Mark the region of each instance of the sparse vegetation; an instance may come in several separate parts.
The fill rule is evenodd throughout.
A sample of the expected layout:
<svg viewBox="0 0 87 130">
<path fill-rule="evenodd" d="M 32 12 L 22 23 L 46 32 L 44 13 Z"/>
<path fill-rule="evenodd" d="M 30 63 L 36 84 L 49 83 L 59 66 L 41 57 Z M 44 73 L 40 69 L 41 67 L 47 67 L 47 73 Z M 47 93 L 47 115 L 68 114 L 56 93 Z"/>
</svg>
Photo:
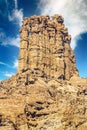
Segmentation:
<svg viewBox="0 0 87 130">
<path fill-rule="evenodd" d="M 58 90 L 59 93 L 62 94 L 62 90 Z"/>
<path fill-rule="evenodd" d="M 54 89 L 56 88 L 56 87 L 53 83 L 50 87 Z"/>
</svg>

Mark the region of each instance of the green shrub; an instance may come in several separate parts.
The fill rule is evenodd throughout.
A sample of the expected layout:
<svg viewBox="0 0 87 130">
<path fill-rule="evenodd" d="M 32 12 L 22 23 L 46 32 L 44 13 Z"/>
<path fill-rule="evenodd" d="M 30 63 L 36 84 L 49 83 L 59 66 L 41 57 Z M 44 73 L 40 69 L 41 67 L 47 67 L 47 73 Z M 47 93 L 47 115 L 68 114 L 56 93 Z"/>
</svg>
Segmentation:
<svg viewBox="0 0 87 130">
<path fill-rule="evenodd" d="M 54 89 L 57 87 L 54 85 L 49 86 Z"/>
<path fill-rule="evenodd" d="M 59 93 L 62 94 L 62 90 L 58 90 Z"/>
</svg>

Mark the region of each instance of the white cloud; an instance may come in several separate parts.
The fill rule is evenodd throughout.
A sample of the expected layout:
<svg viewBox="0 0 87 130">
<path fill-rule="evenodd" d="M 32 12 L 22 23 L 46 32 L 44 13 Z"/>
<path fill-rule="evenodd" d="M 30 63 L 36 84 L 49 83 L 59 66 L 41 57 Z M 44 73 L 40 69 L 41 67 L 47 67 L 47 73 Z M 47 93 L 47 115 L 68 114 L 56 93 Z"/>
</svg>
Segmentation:
<svg viewBox="0 0 87 130">
<path fill-rule="evenodd" d="M 22 25 L 23 15 L 23 10 L 22 9 L 18 9 L 18 4 L 17 0 L 13 0 L 15 8 L 12 10 L 11 15 L 9 11 L 8 10 L 8 15 L 9 21 L 13 21 L 13 23 L 15 23 L 19 25 L 20 27 Z M 19 47 L 20 43 L 20 39 L 19 35 L 18 35 L 14 37 L 7 36 L 4 32 L 2 28 L 0 28 L 0 43 L 3 45 L 9 45 Z M 9 6 L 8 0 L 5 0 L 6 6 L 7 4 L 7 10 L 8 8 L 8 4 Z"/>
<path fill-rule="evenodd" d="M 9 21 L 13 21 L 20 26 L 22 25 L 23 15 L 23 10 L 22 9 L 18 10 L 19 9 L 13 9 L 11 16 L 10 14 L 8 15 Z"/>
<path fill-rule="evenodd" d="M 0 64 L 2 65 L 6 65 L 8 64 L 4 64 L 6 63 L 0 61 Z"/>
<path fill-rule="evenodd" d="M 12 37 L 14 38 L 8 37 L 6 37 L 8 38 L 3 41 L 3 45 L 10 45 L 14 46 L 19 47 L 20 41 L 20 39 L 18 35 L 16 36 L 18 37 Z"/>
<path fill-rule="evenodd" d="M 13 67 L 8 65 L 9 64 L 3 63 L 5 62 L 0 61 L 0 65 L 2 65 L 12 68 L 18 68 L 18 59 L 15 59 L 13 63 Z M 0 70 L 0 72 L 1 72 L 1 71 Z"/>
<path fill-rule="evenodd" d="M 4 38 L 5 36 L 6 35 L 2 32 L 0 32 L 0 39 Z M 1 28 L 0 31 L 2 31 Z"/>
<path fill-rule="evenodd" d="M 13 64 L 13 68 L 18 68 L 18 59 L 16 59 Z"/>
<path fill-rule="evenodd" d="M 18 5 L 17 0 L 14 0 L 15 5 L 15 9 L 19 8 L 18 7 Z"/>
<path fill-rule="evenodd" d="M 5 63 L 0 61 L 0 65 L 5 65 L 3 66 L 11 67 L 9 65 Z"/>
<path fill-rule="evenodd" d="M 7 8 L 8 11 L 8 1 L 6 0 L 5 1 Z"/>
<path fill-rule="evenodd" d="M 4 62 L 0 61 L 0 65 L 3 65 L 9 68 L 10 68 L 12 67 Z"/>
<path fill-rule="evenodd" d="M 0 35 L 0 41 L 2 45 L 9 45 L 19 47 L 20 43 L 20 39 L 18 34 L 16 37 L 8 37 L 4 34 L 6 33 L 1 32 Z"/>
<path fill-rule="evenodd" d="M 15 74 L 13 73 L 6 72 L 5 74 L 4 72 L 4 76 L 9 77 L 10 77 Z"/>
<path fill-rule="evenodd" d="M 72 46 L 73 50 L 76 46 L 76 42 L 78 38 L 79 40 L 79 35 L 83 33 L 87 32 L 87 1 L 85 0 L 76 0 L 78 1 L 74 0 L 54 0 L 56 1 L 52 0 L 40 0 L 39 6 L 38 6 L 40 10 L 40 14 L 45 14 L 43 15 L 47 14 L 52 15 L 56 13 L 60 14 L 64 17 L 66 26 L 68 27 L 69 31 L 69 32 L 72 36 L 71 48 Z"/>
<path fill-rule="evenodd" d="M 8 17 L 9 21 L 13 21 L 14 23 L 19 25 L 20 27 L 22 25 L 23 15 L 23 9 L 18 9 L 18 1 L 16 0 L 14 0 L 14 4 L 15 8 L 12 10 L 11 14 L 8 15 Z M 7 2 L 6 1 L 6 3 L 7 3 Z"/>
</svg>

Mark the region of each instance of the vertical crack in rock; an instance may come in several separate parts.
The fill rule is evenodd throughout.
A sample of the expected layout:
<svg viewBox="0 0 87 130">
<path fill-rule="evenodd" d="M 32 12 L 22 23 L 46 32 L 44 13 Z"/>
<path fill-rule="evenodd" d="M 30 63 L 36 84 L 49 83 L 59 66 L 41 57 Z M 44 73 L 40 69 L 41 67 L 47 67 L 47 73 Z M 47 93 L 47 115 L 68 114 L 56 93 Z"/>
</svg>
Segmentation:
<svg viewBox="0 0 87 130">
<path fill-rule="evenodd" d="M 23 24 L 21 29 L 20 30 L 20 42 L 21 40 L 20 47 L 19 64 L 18 71 L 19 73 L 24 70 L 31 69 L 31 70 L 38 69 L 38 68 L 42 71 L 44 71 L 47 76 L 48 77 L 62 79 L 68 79 L 68 80 L 74 75 L 78 75 L 78 71 L 77 71 L 75 63 L 75 59 L 74 54 L 70 47 L 71 36 L 68 33 L 68 32 L 67 28 L 63 25 L 64 20 L 62 16 L 55 14 L 57 15 L 51 16 L 53 17 L 45 16 L 31 16 L 30 18 L 26 18 L 23 20 Z"/>
</svg>

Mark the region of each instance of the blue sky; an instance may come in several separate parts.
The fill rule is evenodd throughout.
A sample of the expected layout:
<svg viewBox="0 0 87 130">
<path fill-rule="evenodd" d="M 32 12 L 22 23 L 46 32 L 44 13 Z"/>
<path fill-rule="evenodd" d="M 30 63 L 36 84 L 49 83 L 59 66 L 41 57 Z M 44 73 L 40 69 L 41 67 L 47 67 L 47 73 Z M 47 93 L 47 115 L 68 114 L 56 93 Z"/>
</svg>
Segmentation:
<svg viewBox="0 0 87 130">
<path fill-rule="evenodd" d="M 52 15 L 56 13 L 57 13 L 61 14 L 64 18 L 65 20 L 65 24 L 68 28 L 69 32 L 72 36 L 72 39 L 71 46 L 73 49 L 74 50 L 77 62 L 76 64 L 79 71 L 80 76 L 83 77 L 87 77 L 87 23 L 87 1 L 85 0 L 76 0 L 78 1 L 72 0 L 48 0 L 0 0 L 0 80 L 2 80 L 6 79 L 10 77 L 17 72 L 18 61 L 19 49 L 20 44 L 19 31 L 18 31 L 20 28 L 22 24 L 22 21 L 23 17 L 28 17 L 32 15 L 43 15 L 47 14 Z"/>
</svg>

